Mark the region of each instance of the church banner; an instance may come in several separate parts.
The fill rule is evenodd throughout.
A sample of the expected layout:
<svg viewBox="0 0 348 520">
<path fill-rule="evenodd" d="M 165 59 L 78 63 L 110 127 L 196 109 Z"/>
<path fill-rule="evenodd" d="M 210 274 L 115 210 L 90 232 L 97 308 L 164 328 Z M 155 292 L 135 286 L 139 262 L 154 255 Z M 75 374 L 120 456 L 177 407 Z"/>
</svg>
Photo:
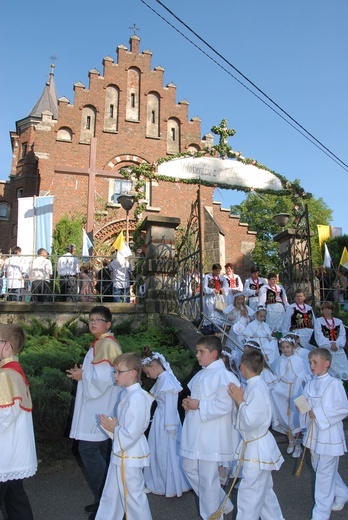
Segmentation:
<svg viewBox="0 0 348 520">
<path fill-rule="evenodd" d="M 44 196 L 42 197 L 27 197 L 18 199 L 18 220 L 17 245 L 21 247 L 23 255 L 35 255 L 38 248 L 44 248 L 51 254 L 52 240 L 53 201 L 54 196 Z"/>
<path fill-rule="evenodd" d="M 162 163 L 158 167 L 158 175 L 177 179 L 190 180 L 204 181 L 213 185 L 226 185 L 257 189 L 272 190 L 278 191 L 283 189 L 280 179 L 272 173 L 251 164 L 245 164 L 239 161 L 231 159 L 223 159 L 202 157 L 200 158 L 181 158 Z"/>
</svg>

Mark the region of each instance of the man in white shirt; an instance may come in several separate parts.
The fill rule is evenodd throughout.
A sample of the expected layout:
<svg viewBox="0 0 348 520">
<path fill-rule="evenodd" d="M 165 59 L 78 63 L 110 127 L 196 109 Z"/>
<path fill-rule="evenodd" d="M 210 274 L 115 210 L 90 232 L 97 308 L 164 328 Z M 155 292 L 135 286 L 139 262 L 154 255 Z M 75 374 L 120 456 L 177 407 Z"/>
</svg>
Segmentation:
<svg viewBox="0 0 348 520">
<path fill-rule="evenodd" d="M 66 248 L 66 254 L 62 256 L 58 259 L 57 272 L 60 277 L 60 285 L 61 301 L 72 302 L 76 302 L 78 295 L 78 280 L 79 266 L 77 258 L 74 255 L 76 251 L 76 246 L 73 244 L 69 244 Z"/>
<path fill-rule="evenodd" d="M 7 279 L 7 283 L 8 293 L 7 301 L 21 301 L 21 293 L 24 286 L 24 276 L 26 271 L 26 267 L 24 262 L 20 256 L 21 252 L 21 248 L 19 246 L 15 246 L 12 251 L 13 255 L 7 258 L 4 263 L 4 273 Z"/>
<path fill-rule="evenodd" d="M 40 248 L 37 252 L 37 257 L 32 260 L 29 266 L 28 272 L 29 278 L 31 282 L 31 290 L 32 300 L 36 302 L 45 302 L 49 301 L 49 296 L 52 292 L 50 285 L 50 278 L 52 275 L 52 266 L 51 261 L 47 259 L 48 253 L 44 248 Z"/>
<path fill-rule="evenodd" d="M 109 266 L 109 270 L 111 271 L 113 280 L 114 302 L 130 303 L 130 284 L 131 266 L 128 260 L 121 255 L 120 257 L 116 252 L 116 256 Z"/>
</svg>

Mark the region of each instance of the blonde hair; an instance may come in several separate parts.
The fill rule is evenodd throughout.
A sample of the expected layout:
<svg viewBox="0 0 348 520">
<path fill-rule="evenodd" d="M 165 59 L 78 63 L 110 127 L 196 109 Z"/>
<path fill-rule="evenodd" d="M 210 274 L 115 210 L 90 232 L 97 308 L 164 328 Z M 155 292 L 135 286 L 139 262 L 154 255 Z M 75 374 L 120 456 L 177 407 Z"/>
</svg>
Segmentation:
<svg viewBox="0 0 348 520">
<path fill-rule="evenodd" d="M 134 352 L 129 352 L 127 353 L 122 354 L 115 359 L 113 363 L 114 367 L 118 367 L 119 365 L 123 364 L 128 368 L 126 369 L 134 370 L 137 372 L 138 380 L 139 382 L 140 380 L 142 368 L 142 365 L 140 356 Z"/>
</svg>

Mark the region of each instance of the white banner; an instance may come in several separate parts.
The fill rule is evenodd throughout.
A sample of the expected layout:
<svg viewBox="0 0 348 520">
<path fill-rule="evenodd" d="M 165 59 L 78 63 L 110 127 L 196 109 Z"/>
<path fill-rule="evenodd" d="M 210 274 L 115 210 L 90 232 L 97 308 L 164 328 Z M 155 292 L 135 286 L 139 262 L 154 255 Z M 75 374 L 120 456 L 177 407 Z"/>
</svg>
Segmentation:
<svg viewBox="0 0 348 520">
<path fill-rule="evenodd" d="M 18 219 L 17 244 L 22 250 L 22 255 L 36 255 L 37 249 L 41 248 L 45 248 L 50 255 L 52 244 L 52 229 L 53 207 L 54 196 L 49 196 L 45 197 L 27 197 L 18 199 Z"/>
<path fill-rule="evenodd" d="M 203 158 L 179 158 L 160 164 L 158 168 L 158 174 L 173 178 L 189 180 L 200 180 L 208 182 L 212 184 L 223 184 L 227 185 L 261 189 L 268 189 L 277 191 L 283 189 L 279 178 L 275 175 L 267 171 L 250 164 L 246 165 L 236 160 L 231 159 Z"/>
</svg>

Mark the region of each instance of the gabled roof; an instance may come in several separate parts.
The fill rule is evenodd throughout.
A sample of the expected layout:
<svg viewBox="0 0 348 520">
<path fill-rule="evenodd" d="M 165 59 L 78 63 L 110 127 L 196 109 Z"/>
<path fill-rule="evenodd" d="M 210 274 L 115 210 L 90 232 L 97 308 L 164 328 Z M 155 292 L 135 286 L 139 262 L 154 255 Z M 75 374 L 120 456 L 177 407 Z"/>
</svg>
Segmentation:
<svg viewBox="0 0 348 520">
<path fill-rule="evenodd" d="M 45 86 L 45 87 L 41 96 L 27 117 L 37 117 L 41 118 L 41 113 L 48 109 L 53 115 L 53 119 L 58 120 L 58 99 L 54 81 L 54 74 L 51 72 L 49 75 L 49 79 Z"/>
</svg>

